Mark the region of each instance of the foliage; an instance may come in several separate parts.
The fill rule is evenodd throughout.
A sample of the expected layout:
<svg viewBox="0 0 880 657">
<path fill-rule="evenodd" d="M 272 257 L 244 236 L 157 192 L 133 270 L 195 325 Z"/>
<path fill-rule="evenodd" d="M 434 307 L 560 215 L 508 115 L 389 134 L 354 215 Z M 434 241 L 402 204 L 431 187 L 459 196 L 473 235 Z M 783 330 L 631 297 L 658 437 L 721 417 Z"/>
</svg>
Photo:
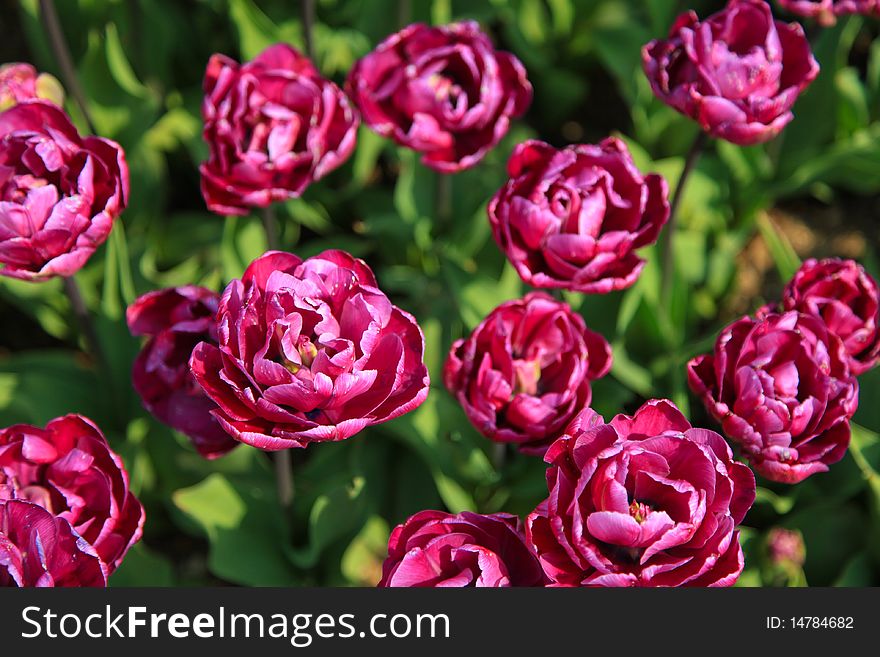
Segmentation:
<svg viewBox="0 0 880 657">
<path fill-rule="evenodd" d="M 433 389 L 419 410 L 345 441 L 294 452 L 296 496 L 290 516 L 282 515 L 267 456 L 244 445 L 213 463 L 199 458 L 187 443 L 144 412 L 129 383 L 129 368 L 140 345 L 124 328 L 124 309 L 137 295 L 159 287 L 195 283 L 219 290 L 267 247 L 258 216 L 222 220 L 207 211 L 199 193 L 198 166 L 205 156 L 199 111 L 203 68 L 213 51 L 247 59 L 275 40 L 302 46 L 302 27 L 295 3 L 280 1 L 73 0 L 57 4 L 98 133 L 118 140 L 126 150 L 133 184 L 130 205 L 108 241 L 78 276 L 109 356 L 109 372 L 85 358 L 59 281 L 36 285 L 4 280 L 0 284 L 0 421 L 42 423 L 65 412 L 81 412 L 97 422 L 124 459 L 148 514 L 145 537 L 110 584 L 372 585 L 377 581 L 389 529 L 417 510 L 432 508 L 527 514 L 545 494 L 543 462 L 509 451 L 502 464 L 441 384 L 441 367 L 450 345 L 500 303 L 527 291 L 491 239 L 484 206 L 505 178 L 505 162 L 516 142 L 538 136 L 557 145 L 618 135 L 627 141 L 640 168 L 661 172 L 674 185 L 697 127 L 654 99 L 640 69 L 641 44 L 665 33 L 682 4 L 668 0 L 320 0 L 315 35 L 318 66 L 339 83 L 354 61 L 407 20 L 438 22 L 467 17 L 481 21 L 498 44 L 521 57 L 536 88 L 534 106 L 477 168 L 453 176 L 451 221 L 437 222 L 437 175 L 418 164 L 416 156 L 361 128 L 356 153 L 346 165 L 280 208 L 283 247 L 304 257 L 334 246 L 367 259 L 394 302 L 417 317 L 425 333 Z M 813 36 L 822 74 L 795 107 L 795 120 L 780 137 L 765 146 L 743 148 L 716 142 L 700 161 L 682 204 L 675 244 L 676 273 L 671 304 L 660 305 L 659 253 L 647 250 L 648 266 L 634 288 L 604 296 L 565 295 L 567 301 L 614 344 L 613 374 L 594 384 L 594 407 L 605 416 L 632 411 L 647 397 L 670 397 L 700 426 L 715 427 L 687 390 L 683 368 L 689 357 L 708 350 L 722 325 L 778 295 L 781 284 L 807 254 L 835 255 L 836 233 L 855 235 L 857 256 L 876 277 L 880 269 L 875 210 L 880 174 L 880 23 L 850 17 Z M 764 540 L 769 527 L 799 528 L 808 548 L 804 573 L 810 585 L 863 585 L 880 583 L 880 369 L 861 377 L 861 402 L 852 449 L 841 463 L 795 487 L 759 482 L 758 501 L 745 520 L 746 569 L 740 585 L 777 583 L 765 567 Z M 21 0 L 18 15 L 4 16 L 5 24 L 20 21 L 26 43 L 1 45 L 3 61 L 23 60 L 61 76 L 38 19 L 37 0 Z M 805 247 L 783 216 L 798 215 L 794 228 L 814 235 Z M 686 3 L 702 14 L 723 3 L 706 0 Z M 746 273 L 758 271 L 758 284 L 747 285 Z M 67 102 L 72 117 L 82 119 L 74 103 Z"/>
</svg>

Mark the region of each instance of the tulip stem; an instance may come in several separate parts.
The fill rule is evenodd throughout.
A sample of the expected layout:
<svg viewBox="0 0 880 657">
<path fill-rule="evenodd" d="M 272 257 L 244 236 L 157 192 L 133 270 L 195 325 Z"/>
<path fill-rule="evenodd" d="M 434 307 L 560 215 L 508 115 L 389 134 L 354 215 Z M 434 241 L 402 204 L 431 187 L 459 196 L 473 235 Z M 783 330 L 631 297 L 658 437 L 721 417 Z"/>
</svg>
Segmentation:
<svg viewBox="0 0 880 657">
<path fill-rule="evenodd" d="M 411 21 L 411 7 L 410 0 L 398 0 L 398 9 L 397 13 L 399 26 L 401 29 L 407 26 Z"/>
<path fill-rule="evenodd" d="M 107 371 L 108 363 L 101 347 L 96 328 L 82 295 L 79 286 L 73 276 L 62 278 L 64 288 L 81 333 L 85 340 L 88 348 L 99 367 Z"/>
<path fill-rule="evenodd" d="M 662 307 L 669 308 L 675 269 L 674 238 L 676 227 L 677 213 L 682 199 L 686 184 L 704 149 L 708 138 L 706 132 L 700 131 L 694 141 L 686 156 L 685 163 L 672 197 L 669 218 L 663 234 L 662 245 L 661 283 L 660 298 Z"/>
<path fill-rule="evenodd" d="M 261 216 L 267 244 L 269 250 L 277 250 L 279 247 L 279 234 L 277 217 L 272 204 L 262 209 Z"/>
<path fill-rule="evenodd" d="M 507 447 L 506 443 L 501 442 L 495 442 L 492 446 L 491 458 L 494 469 L 500 473 L 504 468 L 506 461 L 507 451 Z"/>
<path fill-rule="evenodd" d="M 436 196 L 435 197 L 436 227 L 445 229 L 448 225 L 452 218 L 452 179 L 451 175 L 437 172 Z"/>
<path fill-rule="evenodd" d="M 276 475 L 276 483 L 278 498 L 282 508 L 286 512 L 291 508 L 294 495 L 294 480 L 292 466 L 291 450 L 287 449 L 274 453 L 274 460 Z"/>
<path fill-rule="evenodd" d="M 306 53 L 309 59 L 315 62 L 315 54 L 313 32 L 313 27 L 315 19 L 315 4 L 314 0 L 301 0 L 302 19 L 304 39 Z"/>
<path fill-rule="evenodd" d="M 61 71 L 64 82 L 80 109 L 91 134 L 96 134 L 97 132 L 88 108 L 86 97 L 80 84 L 67 42 L 64 36 L 53 0 L 39 0 L 40 14 L 54 54 Z"/>
</svg>

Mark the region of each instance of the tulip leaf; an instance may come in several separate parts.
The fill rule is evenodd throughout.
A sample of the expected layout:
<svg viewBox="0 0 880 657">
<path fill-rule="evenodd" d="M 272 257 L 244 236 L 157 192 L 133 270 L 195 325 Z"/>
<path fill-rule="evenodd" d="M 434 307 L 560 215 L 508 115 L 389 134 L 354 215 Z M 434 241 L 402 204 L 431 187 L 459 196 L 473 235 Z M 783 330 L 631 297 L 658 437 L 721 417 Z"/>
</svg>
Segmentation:
<svg viewBox="0 0 880 657">
<path fill-rule="evenodd" d="M 125 49 L 120 39 L 119 31 L 114 23 L 109 23 L 106 28 L 105 33 L 106 39 L 105 43 L 108 68 L 115 81 L 129 94 L 137 98 L 148 98 L 151 92 L 139 81 L 126 56 Z"/>
<path fill-rule="evenodd" d="M 850 452 L 863 477 L 869 486 L 875 499 L 876 509 L 880 510 L 880 468 L 880 435 L 856 424 L 852 424 L 852 432 L 850 448 Z"/>
<path fill-rule="evenodd" d="M 759 486 L 756 490 L 756 496 L 755 505 L 765 503 L 770 505 L 778 515 L 785 515 L 792 509 L 795 502 L 795 498 L 791 496 L 784 496 L 776 493 L 769 489 Z"/>
<path fill-rule="evenodd" d="M 871 586 L 873 582 L 874 567 L 866 554 L 861 553 L 854 556 L 844 567 L 838 578 L 834 581 L 833 586 L 838 587 L 860 587 Z"/>
<path fill-rule="evenodd" d="M 244 59 L 251 59 L 255 57 L 263 50 L 269 46 L 280 41 L 278 26 L 250 0 L 230 0 L 230 16 L 237 31 L 240 51 Z"/>
<path fill-rule="evenodd" d="M 387 547 L 390 530 L 386 521 L 381 516 L 371 516 L 366 522 L 361 530 L 346 550 L 342 558 L 341 566 L 342 573 L 351 584 L 358 586 L 375 586 L 381 577 L 383 561 L 387 555 Z"/>
<path fill-rule="evenodd" d="M 24 422 L 42 425 L 56 417 L 70 413 L 81 413 L 101 425 L 108 424 L 114 413 L 107 395 L 95 394 L 103 388 L 95 372 L 85 367 L 81 358 L 73 352 L 57 350 L 44 351 L 20 352 L 0 358 L 0 423 L 4 426 Z"/>
<path fill-rule="evenodd" d="M 143 542 L 139 542 L 130 549 L 121 565 L 109 579 L 109 587 L 166 587 L 175 585 L 175 580 L 172 563 L 167 558 L 146 547 Z"/>
<path fill-rule="evenodd" d="M 264 472 L 259 478 L 227 476 L 219 473 L 212 474 L 197 485 L 176 491 L 171 498 L 175 506 L 191 520 L 207 538 L 210 545 L 208 566 L 215 575 L 231 582 L 252 586 L 283 586 L 293 584 L 296 576 L 284 556 L 287 534 L 281 510 L 268 472 Z"/>
<path fill-rule="evenodd" d="M 242 217 L 234 216 L 228 216 L 225 221 L 221 246 L 221 256 L 223 264 L 224 276 L 227 281 L 241 277 L 248 264 L 261 255 L 267 250 L 267 244 L 260 220 L 253 216 Z"/>
<path fill-rule="evenodd" d="M 760 213 L 757 219 L 757 224 L 761 235 L 771 255 L 782 280 L 787 281 L 792 278 L 801 265 L 800 259 L 786 236 L 766 213 Z"/>
<path fill-rule="evenodd" d="M 312 568 L 317 562 L 323 550 L 345 535 L 355 533 L 365 520 L 365 512 L 366 498 L 363 493 L 365 481 L 359 476 L 351 480 L 333 488 L 328 492 L 319 496 L 311 507 L 308 524 L 308 542 L 305 547 L 288 549 L 287 554 L 292 562 L 300 568 L 307 569 Z"/>
<path fill-rule="evenodd" d="M 853 504 L 820 503 L 812 506 L 805 506 L 786 517 L 783 526 L 797 529 L 802 532 L 807 549 L 806 562 L 804 568 L 808 581 L 815 586 L 831 585 L 841 573 L 842 566 L 857 553 L 864 549 L 866 542 L 866 519 L 862 511 Z"/>
</svg>

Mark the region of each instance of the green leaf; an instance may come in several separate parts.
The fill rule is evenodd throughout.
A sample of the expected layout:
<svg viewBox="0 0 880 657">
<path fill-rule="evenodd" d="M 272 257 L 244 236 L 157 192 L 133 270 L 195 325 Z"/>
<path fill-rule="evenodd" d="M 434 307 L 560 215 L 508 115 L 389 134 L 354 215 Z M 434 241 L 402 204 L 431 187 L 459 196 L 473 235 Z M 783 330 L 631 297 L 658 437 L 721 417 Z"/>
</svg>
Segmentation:
<svg viewBox="0 0 880 657">
<path fill-rule="evenodd" d="M 97 394 L 103 387 L 95 372 L 85 367 L 78 355 L 68 351 L 46 350 L 38 352 L 21 352 L 0 358 L 0 424 L 4 426 L 24 422 L 41 425 L 56 417 L 71 413 L 82 413 L 102 426 L 109 423 L 114 414 L 107 395 Z"/>
<path fill-rule="evenodd" d="M 123 89 L 132 96 L 139 98 L 146 98 L 150 97 L 150 92 L 138 79 L 128 60 L 124 47 L 121 42 L 118 29 L 114 23 L 108 23 L 105 32 L 105 46 L 108 67 L 113 78 L 119 85 Z"/>
<path fill-rule="evenodd" d="M 241 55 L 246 61 L 252 59 L 269 46 L 280 41 L 278 26 L 250 0 L 231 0 L 229 4 L 229 12 L 233 25 L 236 29 Z"/>
<path fill-rule="evenodd" d="M 314 566 L 326 548 L 345 535 L 355 532 L 358 527 L 362 526 L 366 514 L 364 490 L 364 478 L 356 477 L 348 482 L 334 488 L 327 493 L 319 496 L 313 505 L 309 517 L 309 528 L 308 545 L 302 548 L 288 550 L 288 555 L 299 568 L 308 569 Z"/>
<path fill-rule="evenodd" d="M 619 341 L 613 345 L 613 352 L 614 356 L 610 375 L 631 390 L 644 397 L 651 397 L 653 389 L 653 378 L 650 371 L 634 362 L 629 356 L 623 343 Z"/>
<path fill-rule="evenodd" d="M 375 586 L 381 578 L 383 562 L 387 555 L 387 546 L 389 534 L 389 528 L 387 523 L 381 516 L 371 516 L 364 525 L 362 529 L 346 550 L 342 558 L 341 567 L 342 573 L 351 584 L 358 586 Z"/>
<path fill-rule="evenodd" d="M 367 127 L 362 125 L 359 130 L 358 135 L 357 148 L 353 157 L 353 171 L 352 184 L 359 188 L 363 188 L 374 174 L 380 155 L 388 144 L 388 141 Z"/>
<path fill-rule="evenodd" d="M 249 264 L 267 250 L 266 236 L 260 220 L 256 217 L 249 217 L 227 216 L 225 221 L 221 246 L 221 254 L 225 280 L 229 280 L 240 277 Z"/>
<path fill-rule="evenodd" d="M 109 586 L 122 588 L 129 587 L 167 587 L 176 585 L 172 565 L 168 558 L 149 549 L 142 542 L 135 545 L 129 550 L 120 566 L 109 579 Z"/>
<path fill-rule="evenodd" d="M 838 71 L 834 81 L 839 96 L 837 124 L 839 135 L 844 137 L 868 126 L 870 122 L 870 114 L 868 94 L 862 81 L 858 70 L 852 67 L 848 67 Z"/>
<path fill-rule="evenodd" d="M 849 451 L 870 488 L 874 497 L 876 511 L 880 513 L 880 474 L 878 470 L 880 466 L 880 435 L 854 423 L 851 426 L 852 431 L 850 447 Z"/>
<path fill-rule="evenodd" d="M 778 515 L 784 515 L 791 511 L 796 499 L 792 496 L 783 496 L 763 487 L 756 488 L 756 497 L 755 504 L 769 504 L 775 511 Z"/>
<path fill-rule="evenodd" d="M 176 491 L 171 498 L 175 506 L 197 525 L 208 539 L 210 546 L 208 566 L 212 573 L 228 581 L 249 586 L 283 586 L 293 584 L 296 576 L 284 556 L 287 534 L 280 507 L 268 472 L 263 472 L 260 479 L 226 476 L 216 472 L 197 485 Z"/>
<path fill-rule="evenodd" d="M 847 563 L 838 578 L 834 581 L 833 586 L 838 587 L 862 587 L 874 585 L 873 573 L 874 569 L 867 555 L 862 553 L 855 556 Z"/>
<path fill-rule="evenodd" d="M 774 223 L 767 213 L 759 213 L 757 220 L 757 224 L 762 237 L 771 254 L 772 258 L 782 280 L 789 281 L 801 265 L 801 261 L 785 234 Z"/>
<path fill-rule="evenodd" d="M 802 508 L 787 517 L 783 526 L 801 530 L 807 550 L 807 557 L 804 570 L 811 585 L 822 586 L 830 585 L 840 575 L 843 565 L 857 553 L 864 549 L 866 541 L 865 528 L 867 524 L 864 514 L 852 504 L 819 504 Z"/>
</svg>

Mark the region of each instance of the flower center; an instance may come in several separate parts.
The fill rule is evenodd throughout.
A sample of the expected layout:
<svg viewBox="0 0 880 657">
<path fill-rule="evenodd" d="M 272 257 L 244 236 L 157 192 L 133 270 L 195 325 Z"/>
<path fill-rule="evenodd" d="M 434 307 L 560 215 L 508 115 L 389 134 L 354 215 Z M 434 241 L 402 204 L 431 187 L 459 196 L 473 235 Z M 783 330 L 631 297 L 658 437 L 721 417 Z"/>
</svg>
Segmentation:
<svg viewBox="0 0 880 657">
<path fill-rule="evenodd" d="M 524 394 L 533 396 L 537 394 L 539 390 L 539 384 L 541 376 L 541 367 L 540 360 L 516 360 L 513 362 L 515 379 L 513 389 L 513 395 Z"/>
<path fill-rule="evenodd" d="M 304 335 L 300 335 L 297 339 L 297 351 L 301 360 L 301 364 L 295 363 L 286 359 L 282 355 L 281 359 L 283 366 L 294 375 L 303 368 L 309 368 L 313 362 L 318 353 L 317 347 L 313 343 L 310 338 Z"/>
<path fill-rule="evenodd" d="M 633 500 L 629 507 L 629 513 L 640 525 L 645 521 L 651 510 L 650 506 L 644 503 L 638 502 L 637 500 Z"/>
</svg>

